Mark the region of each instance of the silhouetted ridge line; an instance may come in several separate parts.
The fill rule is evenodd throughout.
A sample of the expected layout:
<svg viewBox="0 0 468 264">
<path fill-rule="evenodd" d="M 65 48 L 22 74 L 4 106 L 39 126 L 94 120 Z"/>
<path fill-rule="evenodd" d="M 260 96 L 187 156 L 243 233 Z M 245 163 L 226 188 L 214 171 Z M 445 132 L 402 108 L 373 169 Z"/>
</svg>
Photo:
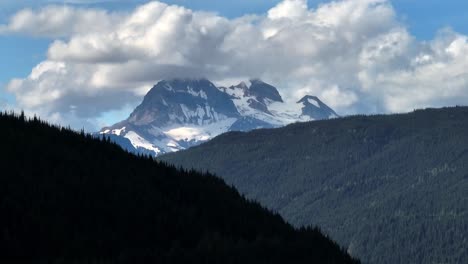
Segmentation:
<svg viewBox="0 0 468 264">
<path fill-rule="evenodd" d="M 284 221 L 278 214 L 271 213 L 255 202 L 246 200 L 232 187 L 227 186 L 224 181 L 208 173 L 199 173 L 192 170 L 181 170 L 144 156 L 136 156 L 126 152 L 106 138 L 97 138 L 88 134 L 49 124 L 36 118 L 27 119 L 23 114 L 0 113 L 1 164 L 0 189 L 0 262 L 43 263 L 359 263 L 347 255 L 338 245 L 327 238 L 316 228 L 295 229 Z"/>
</svg>

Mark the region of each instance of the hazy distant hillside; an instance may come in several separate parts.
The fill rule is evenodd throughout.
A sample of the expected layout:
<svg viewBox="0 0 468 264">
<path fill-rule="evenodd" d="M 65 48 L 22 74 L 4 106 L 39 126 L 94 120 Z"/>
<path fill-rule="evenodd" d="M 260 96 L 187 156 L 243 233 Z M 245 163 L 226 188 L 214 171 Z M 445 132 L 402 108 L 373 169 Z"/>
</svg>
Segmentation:
<svg viewBox="0 0 468 264">
<path fill-rule="evenodd" d="M 161 157 L 162 159 L 189 168 L 207 169 L 217 174 L 251 198 L 255 198 L 263 204 L 281 213 L 287 220 L 296 225 L 313 224 L 321 227 L 347 247 L 348 251 L 369 263 L 468 263 L 468 107 L 420 110 L 413 113 L 383 116 L 360 116 L 296 124 L 277 129 L 261 130 L 245 133 L 234 132 L 222 135 L 203 145 L 181 152 Z"/>
<path fill-rule="evenodd" d="M 266 263 L 358 263 L 316 229 L 306 229 L 296 230 L 284 222 L 282 218 L 241 197 L 235 189 L 227 186 L 223 181 L 210 175 L 178 170 L 144 157 L 138 157 L 125 152 L 117 145 L 67 130 L 49 126 L 39 121 L 24 122 L 24 117 L 16 117 L 0 114 L 1 163 L 0 184 L 0 263 Z"/>
</svg>

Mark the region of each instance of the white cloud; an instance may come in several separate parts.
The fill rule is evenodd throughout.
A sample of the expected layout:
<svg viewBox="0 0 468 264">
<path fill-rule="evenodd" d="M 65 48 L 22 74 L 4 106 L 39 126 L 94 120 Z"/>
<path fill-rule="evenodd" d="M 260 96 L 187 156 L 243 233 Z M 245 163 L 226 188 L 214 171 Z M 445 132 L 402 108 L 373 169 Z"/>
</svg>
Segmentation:
<svg viewBox="0 0 468 264">
<path fill-rule="evenodd" d="M 299 18 L 305 16 L 307 13 L 308 9 L 306 0 L 285 0 L 273 8 L 268 11 L 268 18 L 273 19 L 271 20 L 286 18 Z"/>
<path fill-rule="evenodd" d="M 9 34 L 13 33 L 24 34 L 34 36 L 59 37 L 66 37 L 75 34 L 93 32 L 97 33 L 112 30 L 113 26 L 120 18 L 120 14 L 110 14 L 104 10 L 79 8 L 75 8 L 68 6 L 48 6 L 38 11 L 28 9 L 24 9 L 18 12 L 10 18 L 8 24 L 4 25 L 0 25 L 0 34 Z"/>
<path fill-rule="evenodd" d="M 362 70 L 359 75 L 363 89 L 369 93 L 375 94 L 383 102 L 383 110 L 391 112 L 407 111 L 417 108 L 432 106 L 438 107 L 457 104 L 466 105 L 468 98 L 468 44 L 467 37 L 446 29 L 439 34 L 436 39 L 426 43 L 419 43 L 410 37 L 407 32 L 393 32 L 377 40 L 378 45 L 370 44 L 361 55 Z"/>
<path fill-rule="evenodd" d="M 37 11 L 27 10 L 19 12 L 2 28 L 4 32 L 28 34 L 52 37 L 62 36 L 50 45 L 47 60 L 36 66 L 28 77 L 11 81 L 7 89 L 15 94 L 19 106 L 49 116 L 61 117 L 70 116 L 88 123 L 105 113 L 136 103 L 152 84 L 161 79 L 177 77 L 206 77 L 225 85 L 230 80 L 258 77 L 277 85 L 286 98 L 295 99 L 307 93 L 319 96 L 342 114 L 361 112 L 400 112 L 419 107 L 466 104 L 468 97 L 468 37 L 445 29 L 431 41 L 423 42 L 416 40 L 400 22 L 388 0 L 342 0 L 320 5 L 314 9 L 308 7 L 306 0 L 285 0 L 263 15 L 248 15 L 233 20 L 211 13 L 193 11 L 182 7 L 156 2 L 147 3 L 126 14 L 108 12 L 96 9 L 49 7 Z"/>
</svg>

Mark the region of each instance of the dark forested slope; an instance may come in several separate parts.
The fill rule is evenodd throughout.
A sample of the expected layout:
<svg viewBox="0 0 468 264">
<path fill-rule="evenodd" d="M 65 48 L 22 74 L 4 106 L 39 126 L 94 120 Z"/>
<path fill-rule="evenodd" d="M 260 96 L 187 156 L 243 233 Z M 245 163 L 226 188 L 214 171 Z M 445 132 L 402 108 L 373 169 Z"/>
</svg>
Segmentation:
<svg viewBox="0 0 468 264">
<path fill-rule="evenodd" d="M 349 252 L 369 263 L 468 263 L 468 107 L 419 110 L 412 113 L 383 116 L 359 116 L 296 124 L 278 129 L 253 131 L 249 133 L 228 133 L 198 147 L 165 156 L 161 159 L 189 168 L 195 168 L 214 172 L 248 196 L 277 211 L 295 225 L 316 224 L 348 248 Z"/>
<path fill-rule="evenodd" d="M 272 214 L 255 203 L 243 199 L 235 189 L 225 185 L 223 181 L 210 175 L 178 170 L 144 157 L 139 157 L 126 153 L 117 145 L 82 134 L 51 126 L 37 120 L 26 122 L 24 118 L 0 114 L 0 166 L 0 262 L 31 263 L 357 263 L 316 229 L 296 230 L 284 222 L 280 216 Z"/>
</svg>

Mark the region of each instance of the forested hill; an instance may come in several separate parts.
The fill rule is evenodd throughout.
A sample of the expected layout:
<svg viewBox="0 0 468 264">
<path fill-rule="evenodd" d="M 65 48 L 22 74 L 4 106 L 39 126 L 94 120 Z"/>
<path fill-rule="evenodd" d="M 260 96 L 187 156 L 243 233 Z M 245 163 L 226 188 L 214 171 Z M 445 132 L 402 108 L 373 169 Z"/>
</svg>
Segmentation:
<svg viewBox="0 0 468 264">
<path fill-rule="evenodd" d="M 451 108 L 419 110 L 408 114 L 369 116 L 358 116 L 290 125 L 279 129 L 259 130 L 248 133 L 230 133 L 222 135 L 203 145 L 181 152 L 161 157 L 165 161 L 191 168 L 214 172 L 246 195 L 279 212 L 287 220 L 296 225 L 310 224 L 319 226 L 365 263 L 468 263 L 468 107 L 455 107 Z"/>
<path fill-rule="evenodd" d="M 0 160 L 1 164 L 0 183 L 0 263 L 236 263 L 359 263 L 352 259 L 334 243 L 315 229 L 310 228 L 297 230 L 284 222 L 282 218 L 241 197 L 236 190 L 211 175 L 179 170 L 144 157 L 138 157 L 123 151 L 117 145 L 66 129 L 50 126 L 38 120 L 26 121 L 24 117 L 0 114 Z"/>
</svg>

